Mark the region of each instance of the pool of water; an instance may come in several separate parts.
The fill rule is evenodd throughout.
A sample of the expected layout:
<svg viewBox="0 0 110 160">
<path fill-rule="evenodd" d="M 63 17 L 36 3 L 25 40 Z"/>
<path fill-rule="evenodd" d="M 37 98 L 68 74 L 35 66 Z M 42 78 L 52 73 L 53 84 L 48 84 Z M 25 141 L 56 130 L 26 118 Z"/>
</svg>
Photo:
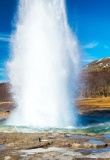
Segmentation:
<svg viewBox="0 0 110 160">
<path fill-rule="evenodd" d="M 51 152 L 52 151 L 63 152 L 67 150 L 64 148 L 50 147 L 48 148 L 39 148 L 26 150 L 21 150 L 20 152 L 29 154 L 40 153 Z"/>
<path fill-rule="evenodd" d="M 98 145 L 104 145 L 105 143 L 103 141 L 92 139 L 91 138 L 88 142 L 89 144 Z"/>
<path fill-rule="evenodd" d="M 45 132 L 43 133 L 47 132 L 51 133 L 55 132 L 64 133 L 68 133 L 72 134 L 70 133 L 79 134 L 88 134 L 92 133 L 97 134 L 105 134 L 110 133 L 110 123 L 106 122 L 108 123 L 103 123 L 91 125 L 85 126 L 74 127 L 70 126 L 72 127 L 62 128 L 52 128 L 48 127 L 44 128 L 34 127 L 33 126 L 31 127 L 21 126 L 23 127 L 19 126 L 6 126 L 1 124 L 0 127 L 0 132 L 17 132 L 32 133 L 40 133 Z"/>
<path fill-rule="evenodd" d="M 42 128 L 33 126 L 29 127 L 25 126 L 6 126 L 5 123 L 6 120 L 2 121 L 0 121 L 0 132 L 23 132 L 27 133 L 32 132 L 30 133 L 39 132 L 37 133 L 44 132 L 51 132 L 49 133 L 56 132 L 62 132 L 78 134 L 86 134 L 90 133 L 99 134 L 105 134 L 105 133 L 109 135 L 105 137 L 108 138 L 110 138 L 110 135 L 107 133 L 110 133 L 110 116 L 109 114 L 105 114 L 100 116 L 100 114 L 95 114 L 94 117 L 92 113 L 92 115 L 79 115 L 77 122 L 77 125 L 73 127 L 74 126 L 69 126 L 65 128 L 52 128 L 48 127 Z M 76 138 L 78 137 L 73 137 Z"/>
<path fill-rule="evenodd" d="M 0 151 L 6 149 L 6 147 L 4 145 L 0 144 Z"/>
<path fill-rule="evenodd" d="M 96 154 L 97 153 L 101 153 L 110 152 L 110 148 L 103 148 L 99 149 L 79 149 L 75 151 L 82 153 L 86 153 L 90 154 L 95 153 Z"/>
<path fill-rule="evenodd" d="M 107 134 L 103 135 L 104 139 L 109 140 L 110 140 L 110 134 Z"/>
<path fill-rule="evenodd" d="M 87 139 L 90 138 L 88 139 L 92 138 L 93 140 L 93 137 L 91 136 L 78 135 L 66 134 L 65 136 L 72 139 Z"/>
</svg>

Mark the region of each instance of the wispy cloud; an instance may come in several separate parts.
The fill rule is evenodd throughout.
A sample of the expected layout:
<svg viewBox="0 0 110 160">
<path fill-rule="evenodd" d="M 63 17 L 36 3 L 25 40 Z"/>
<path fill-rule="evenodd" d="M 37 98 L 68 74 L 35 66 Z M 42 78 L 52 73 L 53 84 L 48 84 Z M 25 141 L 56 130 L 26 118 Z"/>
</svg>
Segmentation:
<svg viewBox="0 0 110 160">
<path fill-rule="evenodd" d="M 105 50 L 106 49 L 109 49 L 109 46 L 108 45 L 104 45 Z"/>
<path fill-rule="evenodd" d="M 93 59 L 83 59 L 84 64 L 85 63 L 89 63 L 95 60 Z"/>
<path fill-rule="evenodd" d="M 10 35 L 5 34 L 1 33 L 0 34 L 0 41 L 5 42 L 9 42 L 10 40 Z"/>
<path fill-rule="evenodd" d="M 6 37 L 0 37 L 0 41 L 2 41 L 9 42 L 10 38 Z"/>
<path fill-rule="evenodd" d="M 94 41 L 92 42 L 91 42 L 82 46 L 84 49 L 89 49 L 94 48 L 99 45 L 99 42 Z"/>
<path fill-rule="evenodd" d="M 93 61 L 97 59 L 97 57 L 91 55 L 86 52 L 85 52 L 83 56 L 83 57 L 82 61 L 84 65 L 85 65 L 92 62 Z"/>
</svg>

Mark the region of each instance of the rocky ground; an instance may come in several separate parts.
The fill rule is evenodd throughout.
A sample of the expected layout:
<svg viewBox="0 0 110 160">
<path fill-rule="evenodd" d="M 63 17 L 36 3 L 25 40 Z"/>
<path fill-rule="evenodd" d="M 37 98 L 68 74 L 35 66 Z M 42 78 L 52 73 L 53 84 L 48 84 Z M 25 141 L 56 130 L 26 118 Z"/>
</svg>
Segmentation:
<svg viewBox="0 0 110 160">
<path fill-rule="evenodd" d="M 93 158 L 101 160 L 102 159 L 106 159 L 110 160 L 110 136 L 109 134 L 103 135 L 77 135 L 65 133 L 0 133 L 0 160 L 51 160 L 80 160 L 80 159 L 84 160 L 88 159 L 88 160 Z"/>
</svg>

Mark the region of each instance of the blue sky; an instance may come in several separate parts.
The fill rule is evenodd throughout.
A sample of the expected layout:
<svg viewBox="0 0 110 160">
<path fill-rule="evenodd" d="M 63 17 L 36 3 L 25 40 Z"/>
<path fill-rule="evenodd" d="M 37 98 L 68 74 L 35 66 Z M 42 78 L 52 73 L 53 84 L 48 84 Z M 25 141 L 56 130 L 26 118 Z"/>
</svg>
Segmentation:
<svg viewBox="0 0 110 160">
<path fill-rule="evenodd" d="M 82 53 L 84 58 L 83 59 L 84 64 L 86 64 L 94 60 L 99 59 L 105 57 L 110 57 L 110 0 L 66 0 L 67 14 L 68 18 L 68 22 L 71 28 L 76 35 L 79 41 L 80 47 L 81 45 Z M 9 42 L 10 36 L 14 28 L 13 27 L 13 19 L 14 15 L 16 12 L 18 0 L 0 0 L 0 82 L 8 80 L 7 79 L 5 67 L 5 64 L 9 57 L 10 50 L 9 47 Z"/>
<path fill-rule="evenodd" d="M 68 0 L 67 3 L 68 9 L 67 7 L 68 14 L 68 18 L 70 26 L 73 30 L 77 36 L 81 46 L 82 46 L 84 55 L 84 61 L 88 63 L 89 61 L 102 58 L 105 57 L 109 57 L 110 55 L 110 0 Z"/>
</svg>

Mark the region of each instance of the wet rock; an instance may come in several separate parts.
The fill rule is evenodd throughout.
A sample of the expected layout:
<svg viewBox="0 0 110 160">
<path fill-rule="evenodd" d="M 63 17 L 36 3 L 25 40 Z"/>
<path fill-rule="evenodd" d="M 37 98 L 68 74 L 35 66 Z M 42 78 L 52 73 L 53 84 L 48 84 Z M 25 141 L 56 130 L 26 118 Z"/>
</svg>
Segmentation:
<svg viewBox="0 0 110 160">
<path fill-rule="evenodd" d="M 87 139 L 94 138 L 92 136 L 80 135 L 67 134 L 64 135 L 67 137 L 73 139 Z"/>
<path fill-rule="evenodd" d="M 38 138 L 38 142 L 41 142 L 41 138 Z"/>
<path fill-rule="evenodd" d="M 85 141 L 84 146 L 87 148 L 102 148 L 107 147 L 107 144 L 101 141 L 97 140 L 90 140 L 86 142 Z"/>
<path fill-rule="evenodd" d="M 10 160 L 12 158 L 10 156 L 6 156 L 5 155 L 4 160 Z"/>
<path fill-rule="evenodd" d="M 83 146 L 83 144 L 81 143 L 74 142 L 72 145 L 72 147 L 78 148 L 82 148 Z"/>
<path fill-rule="evenodd" d="M 42 156 L 42 153 L 37 153 L 33 156 L 38 159 L 39 157 L 41 160 Z"/>
<path fill-rule="evenodd" d="M 106 140 L 103 135 L 77 135 L 71 134 L 69 135 L 65 133 L 2 133 L 1 132 L 2 136 L 0 136 L 0 144 L 6 146 L 5 148 L 0 151 L 0 160 L 4 160 L 4 158 L 9 157 L 7 156 L 11 157 L 11 160 L 19 160 L 17 159 L 26 160 L 35 160 L 33 159 L 42 160 L 42 159 L 49 160 L 73 160 L 73 158 L 86 158 L 84 159 L 92 157 L 91 156 L 95 158 L 96 157 L 101 157 L 101 154 L 103 155 L 103 158 L 105 155 L 105 158 L 110 157 L 110 150 L 107 146 Z M 27 150 L 28 152 L 29 153 L 24 152 L 24 153 L 20 151 L 23 150 Z M 30 150 L 31 151 L 33 152 L 29 154 Z M 57 150 L 55 150 L 55 147 L 57 147 Z M 106 154 L 102 154 L 103 153 L 105 153 L 106 151 Z M 53 150 L 48 150 L 51 149 Z M 43 152 L 41 151 L 44 150 Z"/>
</svg>

